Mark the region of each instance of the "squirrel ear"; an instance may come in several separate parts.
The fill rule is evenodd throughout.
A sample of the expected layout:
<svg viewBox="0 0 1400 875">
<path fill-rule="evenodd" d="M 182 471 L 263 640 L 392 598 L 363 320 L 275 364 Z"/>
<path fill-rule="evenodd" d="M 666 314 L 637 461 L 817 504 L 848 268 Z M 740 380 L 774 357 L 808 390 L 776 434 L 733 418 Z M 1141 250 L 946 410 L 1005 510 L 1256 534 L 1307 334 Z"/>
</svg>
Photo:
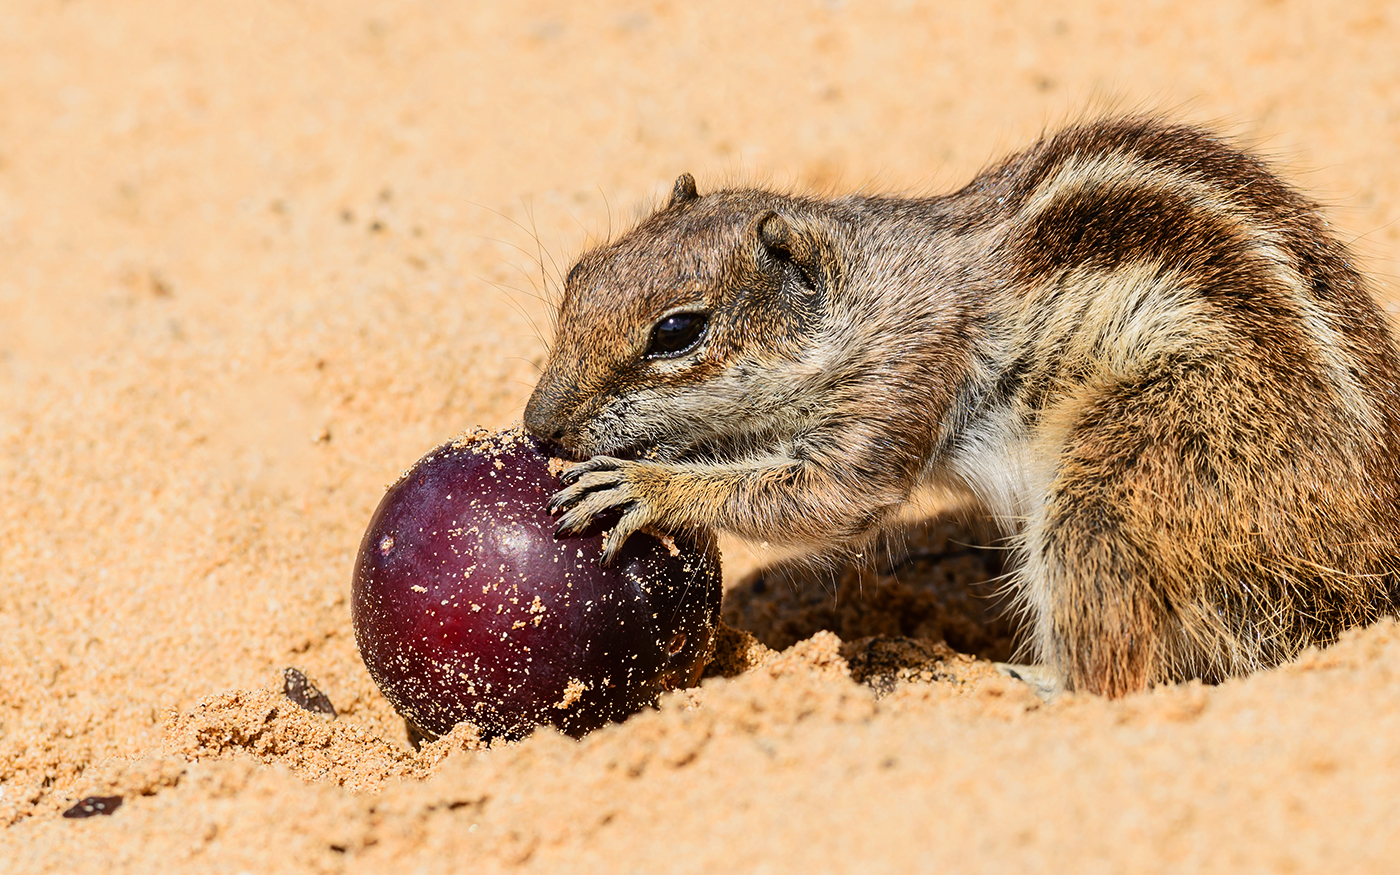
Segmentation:
<svg viewBox="0 0 1400 875">
<path fill-rule="evenodd" d="M 671 197 L 668 206 L 672 206 L 697 199 L 698 194 L 694 177 L 688 173 L 683 173 L 677 179 L 674 184 Z"/>
<path fill-rule="evenodd" d="M 748 232 L 748 251 L 753 267 L 762 272 L 771 272 L 785 264 L 796 267 L 806 286 L 814 292 L 821 286 L 821 278 L 825 270 L 821 244 L 800 220 L 795 226 L 789 219 L 774 211 L 769 210 L 759 215 L 751 222 Z"/>
<path fill-rule="evenodd" d="M 788 257 L 792 256 L 793 229 L 787 220 L 775 212 L 770 211 L 756 219 L 755 226 L 759 240 L 765 248 Z"/>
<path fill-rule="evenodd" d="M 770 210 L 758 216 L 751 224 L 750 231 L 766 256 L 776 261 L 790 261 L 809 269 L 815 268 L 816 254 L 812 241 L 804 234 L 793 227 L 789 220 L 776 212 Z"/>
<path fill-rule="evenodd" d="M 794 221 L 770 209 L 759 214 L 749 224 L 740 256 L 747 268 L 766 278 L 755 287 L 769 289 L 770 299 L 785 311 L 799 314 L 805 319 L 813 318 L 822 309 L 832 266 L 824 254 L 825 248 L 809 224 L 801 219 Z M 788 282 L 789 277 L 796 278 L 796 283 Z"/>
</svg>

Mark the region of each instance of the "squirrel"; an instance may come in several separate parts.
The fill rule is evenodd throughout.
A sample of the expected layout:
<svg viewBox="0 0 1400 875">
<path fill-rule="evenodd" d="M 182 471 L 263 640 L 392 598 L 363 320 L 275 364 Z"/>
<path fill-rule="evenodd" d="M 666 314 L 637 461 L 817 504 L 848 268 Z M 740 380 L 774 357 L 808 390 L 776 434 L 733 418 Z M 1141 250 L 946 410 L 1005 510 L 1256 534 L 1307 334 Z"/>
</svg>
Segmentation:
<svg viewBox="0 0 1400 875">
<path fill-rule="evenodd" d="M 754 540 L 853 550 L 889 526 L 917 488 L 971 497 L 1004 527 L 1012 553 L 1007 586 L 1024 615 L 1028 648 L 1061 688 L 1116 696 L 1191 677 L 1213 682 L 1281 663 L 1400 607 L 1400 359 L 1386 317 L 1317 207 L 1253 156 L 1206 130 L 1153 117 L 1121 117 L 1073 125 L 986 169 L 956 193 L 934 197 L 852 196 L 821 198 L 742 188 L 699 195 L 693 176 L 680 175 L 667 203 L 631 230 L 583 255 L 567 275 L 557 313 L 557 336 L 523 418 L 529 432 L 579 459 L 549 503 L 562 532 L 583 529 L 599 514 L 618 514 L 601 561 L 640 528 L 717 528 Z"/>
</svg>

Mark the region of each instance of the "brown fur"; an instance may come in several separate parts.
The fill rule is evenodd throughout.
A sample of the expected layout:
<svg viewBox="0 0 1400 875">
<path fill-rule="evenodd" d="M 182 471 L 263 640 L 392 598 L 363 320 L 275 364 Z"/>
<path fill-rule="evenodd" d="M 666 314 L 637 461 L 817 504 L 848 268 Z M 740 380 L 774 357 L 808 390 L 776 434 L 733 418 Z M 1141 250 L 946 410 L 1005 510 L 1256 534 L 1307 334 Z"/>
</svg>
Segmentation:
<svg viewBox="0 0 1400 875">
<path fill-rule="evenodd" d="M 1384 316 L 1316 208 L 1254 158 L 1197 129 L 1130 117 L 1069 128 L 984 172 L 959 193 L 932 198 L 849 197 L 825 200 L 744 189 L 699 196 L 689 176 L 678 180 L 670 203 L 617 240 L 584 255 L 567 280 L 552 356 L 526 411 L 526 426 L 584 459 L 554 500 L 564 529 L 580 528 L 605 510 L 621 511 L 604 558 L 641 526 L 722 528 L 746 537 L 831 548 L 859 542 L 888 524 L 915 488 L 931 485 L 968 494 L 984 504 L 1012 533 L 1018 559 L 1011 583 L 1030 620 L 1032 647 L 1069 687 L 1117 695 L 1181 677 L 1216 679 L 1268 666 L 1396 609 L 1400 596 L 1400 362 Z M 670 315 L 704 312 L 708 325 L 696 347 L 679 355 L 647 356 L 654 326 Z"/>
</svg>

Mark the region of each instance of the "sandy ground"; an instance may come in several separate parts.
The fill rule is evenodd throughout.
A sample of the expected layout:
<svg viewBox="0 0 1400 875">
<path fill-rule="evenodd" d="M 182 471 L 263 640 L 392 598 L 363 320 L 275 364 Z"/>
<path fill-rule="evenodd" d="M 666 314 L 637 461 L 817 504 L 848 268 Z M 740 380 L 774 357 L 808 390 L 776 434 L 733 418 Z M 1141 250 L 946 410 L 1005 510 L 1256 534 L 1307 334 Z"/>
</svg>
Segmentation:
<svg viewBox="0 0 1400 875">
<path fill-rule="evenodd" d="M 429 448 L 471 425 L 503 427 L 519 417 L 550 332 L 546 299 L 575 253 L 628 222 L 688 170 L 707 188 L 738 180 L 817 190 L 941 191 L 1053 124 L 1107 108 L 1162 108 L 1254 141 L 1328 208 L 1391 300 L 1400 244 L 1400 23 L 1392 4 L 1275 2 L 859 4 L 852 3 L 444 4 L 367 0 L 218 3 L 6 0 L 0 34 L 0 872 L 870 871 L 1393 871 L 1400 863 L 1400 628 L 1387 622 L 1276 671 L 1210 688 L 1191 683 L 1113 702 L 1071 695 L 1050 704 L 935 639 L 987 657 L 1004 653 L 1006 630 L 909 606 L 974 604 L 953 586 L 979 570 L 954 549 L 905 582 L 876 577 L 837 590 L 755 587 L 746 574 L 767 557 L 730 545 L 728 617 L 785 651 L 579 742 L 545 731 L 516 746 L 480 750 L 461 734 L 416 751 L 355 652 L 347 601 L 354 550 L 385 485 Z M 286 666 L 301 668 L 340 710 L 335 721 L 297 708 L 280 694 Z M 92 794 L 124 797 L 113 815 L 67 820 L 59 814 Z"/>
</svg>

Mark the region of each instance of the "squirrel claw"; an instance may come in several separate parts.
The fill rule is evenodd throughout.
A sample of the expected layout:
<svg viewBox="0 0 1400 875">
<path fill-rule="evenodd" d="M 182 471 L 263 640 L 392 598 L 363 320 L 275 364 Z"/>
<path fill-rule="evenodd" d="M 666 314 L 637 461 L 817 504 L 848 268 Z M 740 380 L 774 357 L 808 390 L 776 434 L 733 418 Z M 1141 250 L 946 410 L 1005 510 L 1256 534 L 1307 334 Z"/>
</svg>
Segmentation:
<svg viewBox="0 0 1400 875">
<path fill-rule="evenodd" d="M 614 544 L 614 536 L 610 533 L 605 540 L 603 549 L 598 560 L 599 566 L 608 566 L 612 564 L 615 558 L 617 553 L 621 548 L 621 543 Z"/>
<path fill-rule="evenodd" d="M 568 469 L 561 474 L 559 478 L 563 486 L 567 487 L 575 484 L 586 474 L 602 470 L 614 470 L 621 465 L 621 460 L 608 456 L 595 456 Z"/>
<path fill-rule="evenodd" d="M 561 515 L 553 533 L 556 538 L 585 530 L 598 515 L 611 511 L 622 511 L 621 517 L 605 538 L 600 564 L 607 565 L 611 563 L 629 537 L 652 521 L 652 515 L 646 504 L 637 495 L 626 473 L 628 463 L 618 459 L 599 456 L 573 468 L 560 477 L 564 486 L 548 500 L 546 508 L 551 515 Z"/>
<path fill-rule="evenodd" d="M 559 538 L 569 534 L 573 534 L 581 532 L 588 527 L 596 513 L 592 508 L 575 506 L 565 511 L 554 530 L 554 537 Z"/>
<path fill-rule="evenodd" d="M 626 501 L 625 476 L 621 471 L 622 461 L 609 457 L 595 457 L 570 469 L 559 477 L 563 487 L 550 498 L 546 505 L 546 511 L 552 515 L 565 511 L 572 513 L 586 506 L 590 507 L 586 517 L 577 528 L 584 528 L 592 516 L 601 511 Z"/>
<path fill-rule="evenodd" d="M 644 527 L 650 518 L 643 507 L 633 504 L 621 517 L 605 539 L 599 564 L 605 566 L 610 565 L 629 537 Z"/>
<path fill-rule="evenodd" d="M 614 508 L 623 508 L 634 502 L 635 498 L 623 472 L 609 463 L 620 465 L 618 460 L 600 457 L 571 470 L 565 477 L 565 486 L 551 497 L 545 506 L 550 515 L 562 515 L 555 530 L 556 537 L 573 532 L 580 532 L 587 528 L 596 516 Z"/>
</svg>

